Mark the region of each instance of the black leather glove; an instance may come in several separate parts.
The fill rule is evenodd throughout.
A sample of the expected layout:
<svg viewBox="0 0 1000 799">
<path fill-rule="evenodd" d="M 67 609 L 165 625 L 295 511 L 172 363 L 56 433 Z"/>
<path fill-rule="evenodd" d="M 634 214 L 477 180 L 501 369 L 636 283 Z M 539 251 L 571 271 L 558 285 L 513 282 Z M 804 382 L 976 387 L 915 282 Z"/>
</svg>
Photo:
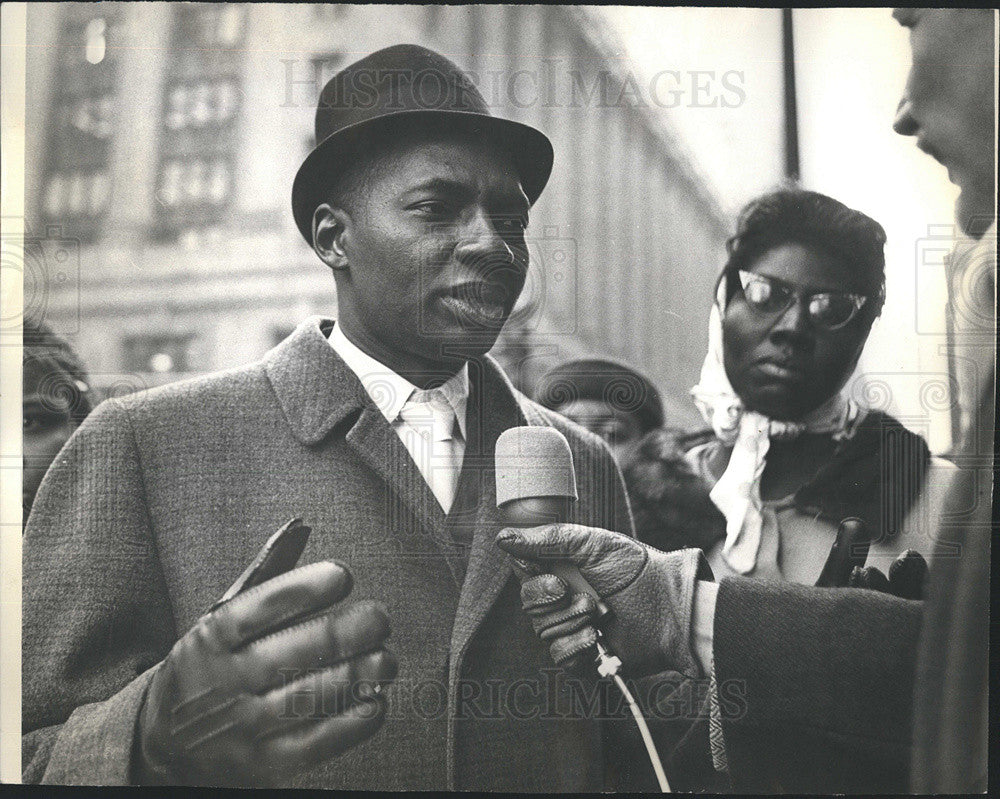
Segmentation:
<svg viewBox="0 0 1000 799">
<path fill-rule="evenodd" d="M 385 700 L 380 691 L 396 677 L 396 658 L 383 647 L 390 630 L 386 614 L 373 602 L 338 605 L 352 590 L 353 579 L 344 565 L 325 560 L 287 572 L 246 591 L 206 614 L 178 641 L 153 676 L 139 717 L 136 776 L 143 783 L 260 786 L 281 785 L 294 775 L 352 747 L 376 733 L 385 718 Z"/>
<path fill-rule="evenodd" d="M 854 567 L 848 583 L 850 587 L 861 588 L 889 593 L 904 599 L 915 600 L 923 599 L 924 586 L 928 570 L 926 560 L 916 550 L 906 550 L 890 565 L 888 577 L 875 567 Z"/>
<path fill-rule="evenodd" d="M 563 580 L 546 571 L 545 560 L 556 558 L 573 564 L 612 612 L 601 621 L 601 627 L 615 653 L 633 677 L 670 669 L 692 677 L 701 673 L 691 647 L 691 623 L 696 579 L 712 580 L 712 573 L 700 550 L 688 549 L 664 553 L 619 533 L 569 524 L 552 524 L 529 529 L 504 529 L 497 537 L 497 545 L 514 557 L 518 576 L 522 581 L 522 604 L 540 638 L 550 643 L 551 654 L 557 664 L 577 666 L 597 639 L 592 624 L 597 605 L 589 594 L 573 593 Z"/>
</svg>

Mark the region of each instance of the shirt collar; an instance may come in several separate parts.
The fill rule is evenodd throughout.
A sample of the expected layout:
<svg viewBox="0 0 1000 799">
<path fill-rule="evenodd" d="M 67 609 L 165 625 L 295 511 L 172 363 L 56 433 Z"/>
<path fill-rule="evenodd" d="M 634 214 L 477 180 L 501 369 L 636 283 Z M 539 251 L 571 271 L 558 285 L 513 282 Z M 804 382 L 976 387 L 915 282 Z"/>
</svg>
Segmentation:
<svg viewBox="0 0 1000 799">
<path fill-rule="evenodd" d="M 357 376 L 373 402 L 390 424 L 396 421 L 403 406 L 417 387 L 409 381 L 363 351 L 347 338 L 338 324 L 333 324 L 328 340 L 330 345 L 346 364 Z M 454 411 L 462 436 L 466 438 L 466 414 L 469 391 L 468 363 L 439 387 Z"/>
</svg>

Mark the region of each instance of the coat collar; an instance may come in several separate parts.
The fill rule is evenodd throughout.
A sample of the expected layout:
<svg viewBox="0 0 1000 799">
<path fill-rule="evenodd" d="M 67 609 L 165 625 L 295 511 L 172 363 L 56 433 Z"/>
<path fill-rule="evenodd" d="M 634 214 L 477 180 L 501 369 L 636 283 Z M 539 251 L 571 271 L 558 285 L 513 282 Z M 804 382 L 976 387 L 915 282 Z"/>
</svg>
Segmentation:
<svg viewBox="0 0 1000 799">
<path fill-rule="evenodd" d="M 296 440 L 308 445 L 316 444 L 350 414 L 374 405 L 358 378 L 331 346 L 327 337 L 334 324 L 334 320 L 315 315 L 301 322 L 291 335 L 264 356 L 263 366 Z M 480 390 L 471 392 L 487 399 L 478 400 L 484 413 L 500 412 L 502 418 L 515 425 L 545 423 L 532 405 L 511 383 L 492 357 L 487 354 L 477 361 L 476 376 L 470 375 L 470 382 L 481 382 Z M 498 426 L 484 425 L 484 430 Z M 470 394 L 469 403 L 475 401 Z"/>
<path fill-rule="evenodd" d="M 329 436 L 334 429 L 343 423 L 343 434 L 347 444 L 386 484 L 414 518 L 431 534 L 432 540 L 445 541 L 445 515 L 411 456 L 356 374 L 330 345 L 327 336 L 333 325 L 333 320 L 320 317 L 310 317 L 302 322 L 290 336 L 265 356 L 264 366 L 293 435 L 306 446 L 315 446 Z"/>
<path fill-rule="evenodd" d="M 368 394 L 390 424 L 396 422 L 406 402 L 418 387 L 399 374 L 393 371 L 363 351 L 346 336 L 339 324 L 334 324 L 328 335 L 328 340 L 333 349 L 358 377 Z M 466 437 L 466 415 L 469 390 L 468 363 L 439 387 L 455 413 L 462 436 Z"/>
<path fill-rule="evenodd" d="M 293 434 L 297 440 L 306 445 L 318 444 L 335 427 L 352 413 L 359 411 L 371 402 L 359 380 L 329 344 L 326 336 L 333 325 L 333 320 L 316 316 L 303 320 L 290 336 L 265 355 L 263 362 L 265 371 Z"/>
</svg>

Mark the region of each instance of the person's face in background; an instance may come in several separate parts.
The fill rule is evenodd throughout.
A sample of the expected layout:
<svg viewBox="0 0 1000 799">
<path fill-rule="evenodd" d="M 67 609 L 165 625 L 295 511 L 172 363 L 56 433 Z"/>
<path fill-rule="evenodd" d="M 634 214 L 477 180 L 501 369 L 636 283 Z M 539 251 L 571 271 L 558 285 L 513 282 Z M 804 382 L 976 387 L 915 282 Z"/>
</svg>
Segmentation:
<svg viewBox="0 0 1000 799">
<path fill-rule="evenodd" d="M 29 360 L 24 364 L 23 379 L 23 479 L 22 488 L 23 522 L 25 521 L 45 472 L 75 429 L 68 398 L 71 394 L 62 381 L 53 379 L 46 368 L 38 361 Z M 72 378 L 64 376 L 67 381 Z"/>
<path fill-rule="evenodd" d="M 726 307 L 723 319 L 724 366 L 732 387 L 747 407 L 773 419 L 796 420 L 818 407 L 840 390 L 855 368 L 871 327 L 871 317 L 864 307 L 844 326 L 835 330 L 824 330 L 811 321 L 803 298 L 798 295 L 785 311 L 766 315 L 749 306 L 738 283 Z M 865 282 L 856 269 L 821 250 L 787 242 L 768 250 L 745 270 L 782 281 L 800 294 L 828 291 L 867 294 Z M 730 279 L 739 281 L 735 273 Z"/>
<path fill-rule="evenodd" d="M 645 431 L 634 414 L 614 407 L 606 402 L 594 399 L 575 399 L 558 407 L 558 412 L 603 439 L 608 445 L 620 466 L 630 457 Z"/>
<path fill-rule="evenodd" d="M 994 106 L 995 61 L 994 48 L 994 11 L 978 9 L 920 9 L 904 8 L 893 11 L 894 18 L 910 31 L 912 64 L 893 126 L 897 133 L 916 137 L 916 145 L 947 167 L 949 179 L 962 190 L 955 210 L 958 220 L 967 233 L 973 217 L 989 219 L 995 216 L 995 166 L 996 122 Z"/>
</svg>

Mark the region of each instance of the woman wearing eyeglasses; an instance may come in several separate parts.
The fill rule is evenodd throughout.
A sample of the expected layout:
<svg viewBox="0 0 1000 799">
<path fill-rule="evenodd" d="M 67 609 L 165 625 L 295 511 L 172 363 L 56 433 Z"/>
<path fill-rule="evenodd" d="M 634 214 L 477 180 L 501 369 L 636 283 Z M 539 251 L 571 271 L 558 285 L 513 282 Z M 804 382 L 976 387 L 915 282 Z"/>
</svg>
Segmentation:
<svg viewBox="0 0 1000 799">
<path fill-rule="evenodd" d="M 894 563 L 903 550 L 932 551 L 926 514 L 912 513 L 924 485 L 934 482 L 932 494 L 942 494 L 949 477 L 939 474 L 949 466 L 930 457 L 926 442 L 888 415 L 862 407 L 852 397 L 849 382 L 884 299 L 884 230 L 876 221 L 820 193 L 784 188 L 755 199 L 742 210 L 710 315 L 710 345 L 699 382 L 691 394 L 715 436 L 680 455 L 667 433 L 652 433 L 643 443 L 627 478 L 640 489 L 634 504 L 638 529 L 655 527 L 665 499 L 655 486 L 687 477 L 718 511 L 715 529 L 699 525 L 701 540 L 685 540 L 683 527 L 672 530 L 666 547 L 702 546 L 717 578 L 732 574 L 824 585 L 852 585 L 891 591 L 910 598 L 919 597 L 926 563 L 913 555 Z M 866 528 L 847 526 L 835 548 L 842 519 L 863 518 Z"/>
</svg>

